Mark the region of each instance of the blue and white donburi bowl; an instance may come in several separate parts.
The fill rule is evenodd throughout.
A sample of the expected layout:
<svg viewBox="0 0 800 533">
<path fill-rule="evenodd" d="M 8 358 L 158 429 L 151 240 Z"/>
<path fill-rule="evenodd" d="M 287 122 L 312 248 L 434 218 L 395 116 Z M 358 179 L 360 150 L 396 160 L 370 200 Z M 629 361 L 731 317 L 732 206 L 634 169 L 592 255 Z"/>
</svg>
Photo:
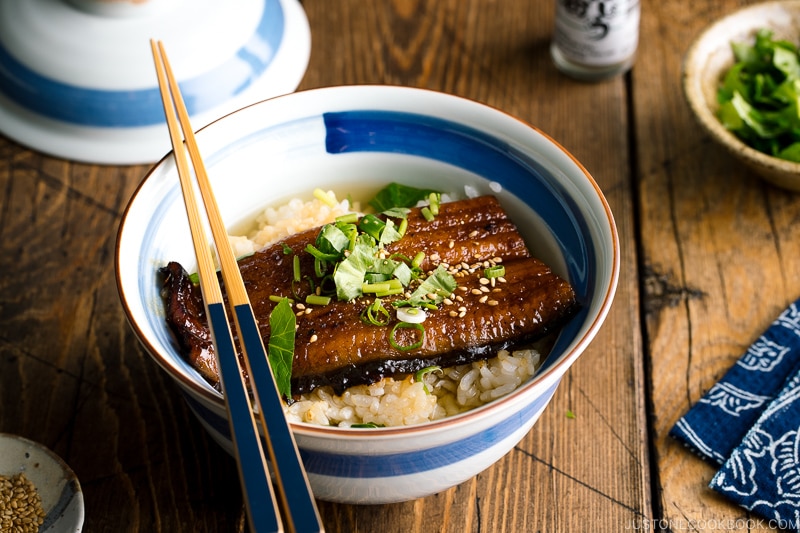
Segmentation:
<svg viewBox="0 0 800 533">
<path fill-rule="evenodd" d="M 430 423 L 400 428 L 357 429 L 292 424 L 315 496 L 323 500 L 352 503 L 384 503 L 408 500 L 436 493 L 470 479 L 502 457 L 525 436 L 550 401 L 561 378 L 595 337 L 611 306 L 619 271 L 619 243 L 612 214 L 596 182 L 574 158 L 542 132 L 498 110 L 465 99 L 426 90 L 383 86 L 348 86 L 305 91 L 264 101 L 222 118 L 199 132 L 198 139 L 225 222 L 230 227 L 252 219 L 266 207 L 299 196 L 308 198 L 316 186 L 343 194 L 357 190 L 375 191 L 390 181 L 458 192 L 468 185 L 481 193 L 496 195 L 524 236 L 532 252 L 573 284 L 583 308 L 561 331 L 552 350 L 537 374 L 513 393 L 465 414 Z M 232 452 L 222 397 L 181 357 L 165 321 L 156 269 L 173 259 L 190 269 L 196 264 L 173 159 L 170 154 L 154 167 L 130 200 L 119 229 L 116 262 L 119 293 L 133 329 L 150 355 L 178 383 L 194 413 L 217 442 Z"/>
</svg>

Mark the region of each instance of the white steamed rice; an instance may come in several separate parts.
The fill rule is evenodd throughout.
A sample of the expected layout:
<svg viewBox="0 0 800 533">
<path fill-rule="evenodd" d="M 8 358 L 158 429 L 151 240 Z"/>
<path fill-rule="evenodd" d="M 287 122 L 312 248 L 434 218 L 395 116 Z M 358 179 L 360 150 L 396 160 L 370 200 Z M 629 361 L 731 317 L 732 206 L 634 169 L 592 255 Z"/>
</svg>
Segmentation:
<svg viewBox="0 0 800 533">
<path fill-rule="evenodd" d="M 448 368 L 426 374 L 421 381 L 415 381 L 412 375 L 397 379 L 389 377 L 370 385 L 361 385 L 349 388 L 342 395 L 336 396 L 330 387 L 320 387 L 286 407 L 288 420 L 327 426 L 349 427 L 358 424 L 372 424 L 386 427 L 418 424 L 435 420 L 467 411 L 510 393 L 532 376 L 540 362 L 540 353 L 532 348 L 510 352 L 502 349 L 493 359 Z M 325 202 L 316 197 L 309 201 L 294 199 L 279 207 L 266 209 L 256 220 L 257 227 L 247 235 L 230 237 L 235 254 L 239 256 L 248 255 L 287 236 L 334 221 L 336 217 L 359 209 L 358 205 L 351 206 L 348 200 Z M 335 201 L 335 193 L 328 191 L 329 197 Z"/>
</svg>

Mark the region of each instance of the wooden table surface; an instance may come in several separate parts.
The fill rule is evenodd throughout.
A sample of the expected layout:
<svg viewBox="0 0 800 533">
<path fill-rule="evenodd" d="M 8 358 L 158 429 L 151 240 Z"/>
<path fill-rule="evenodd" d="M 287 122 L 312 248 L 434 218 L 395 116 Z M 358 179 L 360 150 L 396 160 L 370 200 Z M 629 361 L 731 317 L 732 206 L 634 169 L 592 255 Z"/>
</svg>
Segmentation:
<svg viewBox="0 0 800 533">
<path fill-rule="evenodd" d="M 417 501 L 382 506 L 352 506 L 320 502 L 320 511 L 328 532 L 553 532 L 647 530 L 769 530 L 766 524 L 706 488 L 715 470 L 666 435 L 673 424 L 800 292 L 800 196 L 767 185 L 711 143 L 694 122 L 680 92 L 681 61 L 691 39 L 711 20 L 745 3 L 733 0 L 643 0 L 639 56 L 631 74 L 598 84 L 577 83 L 556 72 L 548 53 L 555 1 L 507 0 L 304 0 L 312 36 L 311 60 L 300 89 L 347 84 L 396 84 L 444 91 L 489 104 L 542 129 L 575 155 L 595 177 L 615 213 L 621 244 L 622 269 L 615 304 L 599 336 L 568 373 L 540 421 L 508 455 L 483 473 L 457 487 Z M 63 457 L 79 477 L 86 500 L 85 532 L 229 532 L 243 529 L 243 507 L 233 459 L 212 442 L 189 412 L 176 387 L 143 351 L 125 320 L 116 290 L 113 266 L 116 229 L 125 205 L 149 166 L 110 166 L 81 164 L 44 155 L 0 135 L 0 431 L 40 441 Z"/>
</svg>

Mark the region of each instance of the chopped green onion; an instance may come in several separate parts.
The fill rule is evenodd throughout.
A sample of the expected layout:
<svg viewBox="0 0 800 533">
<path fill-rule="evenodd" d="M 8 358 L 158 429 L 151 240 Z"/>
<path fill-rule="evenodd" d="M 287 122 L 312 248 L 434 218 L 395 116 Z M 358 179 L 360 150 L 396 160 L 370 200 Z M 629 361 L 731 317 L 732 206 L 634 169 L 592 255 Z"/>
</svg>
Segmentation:
<svg viewBox="0 0 800 533">
<path fill-rule="evenodd" d="M 285 299 L 290 303 L 288 304 L 292 304 L 295 302 L 291 299 L 276 295 L 269 295 L 269 300 L 273 302 L 278 303 L 282 300 Z"/>
<path fill-rule="evenodd" d="M 490 279 L 505 276 L 505 270 L 504 266 L 500 265 L 496 265 L 485 269 L 484 272 L 484 276 Z"/>
<path fill-rule="evenodd" d="M 392 347 L 401 351 L 410 351 L 421 347 L 424 341 L 425 332 L 424 325 L 405 322 L 398 322 L 392 329 L 389 336 L 389 341 Z M 396 337 L 398 329 L 415 329 L 420 332 L 419 339 L 414 343 L 407 345 L 400 345 L 397 341 Z"/>
<path fill-rule="evenodd" d="M 434 215 L 430 209 L 430 208 L 426 206 L 421 208 L 421 214 L 422 214 L 426 221 L 430 222 L 434 220 Z"/>
<path fill-rule="evenodd" d="M 368 214 L 361 218 L 358 224 L 358 229 L 374 238 L 376 241 L 380 240 L 381 234 L 386 226 L 386 223 L 374 215 Z"/>
<path fill-rule="evenodd" d="M 353 212 L 347 214 L 336 217 L 335 221 L 338 225 L 340 223 L 349 224 L 353 224 L 357 223 L 358 219 L 358 214 Z"/>
<path fill-rule="evenodd" d="M 442 372 L 441 367 L 437 366 L 430 366 L 422 369 L 415 373 L 414 377 L 414 381 L 423 383 L 423 387 L 426 394 L 430 394 L 430 390 L 428 388 L 427 383 L 424 382 L 424 376 L 430 373 L 437 372 Z"/>
<path fill-rule="evenodd" d="M 331 295 L 336 293 L 336 285 L 333 276 L 330 274 L 326 274 L 319 282 L 320 293 L 327 295 Z"/>
<path fill-rule="evenodd" d="M 298 255 L 293 255 L 293 278 L 295 282 L 299 282 L 301 278 L 300 263 L 300 259 Z"/>
<path fill-rule="evenodd" d="M 381 424 L 377 424 L 373 422 L 369 422 L 367 423 L 359 423 L 353 424 L 349 427 L 354 428 L 373 429 L 385 427 L 385 425 Z"/>
<path fill-rule="evenodd" d="M 401 220 L 397 231 L 399 235 L 404 236 L 406 232 L 408 224 L 408 222 L 407 218 L 406 218 L 401 219 Z"/>
<path fill-rule="evenodd" d="M 377 292 L 375 293 L 377 297 L 384 297 L 403 293 L 403 288 L 395 288 L 384 291 Z"/>
<path fill-rule="evenodd" d="M 314 294 L 306 295 L 305 302 L 312 305 L 328 305 L 331 300 L 331 296 L 323 296 Z"/>
<path fill-rule="evenodd" d="M 361 289 L 361 293 L 375 293 L 387 291 L 391 289 L 390 282 L 382 282 L 380 283 L 363 283 Z"/>
<path fill-rule="evenodd" d="M 291 286 L 291 291 L 293 296 L 298 299 L 302 299 L 300 290 L 302 286 L 302 279 L 298 281 L 293 280 Z M 305 278 L 308 283 L 309 287 L 309 292 L 314 292 L 314 282 L 310 277 L 306 276 Z"/>
<path fill-rule="evenodd" d="M 419 268 L 421 264 L 425 258 L 425 254 L 422 252 L 418 252 L 413 259 L 411 263 L 412 268 Z"/>
<path fill-rule="evenodd" d="M 318 278 L 323 277 L 327 270 L 327 265 L 326 261 L 319 258 L 315 257 L 314 264 L 315 273 Z"/>
<path fill-rule="evenodd" d="M 333 262 L 338 260 L 341 257 L 337 254 L 325 253 L 321 251 L 311 244 L 307 244 L 306 251 L 312 255 L 316 258 L 323 261 L 329 261 Z"/>
<path fill-rule="evenodd" d="M 382 304 L 380 298 L 376 298 L 374 302 L 368 306 L 362 311 L 361 316 L 362 321 L 377 326 L 385 326 L 389 324 L 390 320 L 390 315 L 387 309 Z"/>
<path fill-rule="evenodd" d="M 441 195 L 438 193 L 432 192 L 429 196 L 430 209 L 431 213 L 435 216 L 439 214 L 440 201 Z"/>
<path fill-rule="evenodd" d="M 419 324 L 425 321 L 427 317 L 426 311 L 416 307 L 402 307 L 397 309 L 397 317 L 399 321 L 411 323 L 415 324 Z"/>
<path fill-rule="evenodd" d="M 330 207 L 337 205 L 335 199 L 328 193 L 319 188 L 315 188 L 313 192 L 314 197 L 316 198 Z"/>
<path fill-rule="evenodd" d="M 293 253 L 293 250 L 287 244 L 283 243 L 281 243 L 283 252 L 285 255 L 289 255 Z"/>
</svg>

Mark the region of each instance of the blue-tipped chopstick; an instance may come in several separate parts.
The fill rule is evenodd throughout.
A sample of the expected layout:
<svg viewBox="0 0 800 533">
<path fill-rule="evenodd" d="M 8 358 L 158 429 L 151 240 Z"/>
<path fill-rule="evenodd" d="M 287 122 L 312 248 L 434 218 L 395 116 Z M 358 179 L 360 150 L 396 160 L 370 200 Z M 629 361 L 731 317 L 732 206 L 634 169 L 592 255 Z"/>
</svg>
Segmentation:
<svg viewBox="0 0 800 533">
<path fill-rule="evenodd" d="M 276 532 L 285 530 L 296 533 L 320 532 L 324 530 L 294 438 L 284 413 L 280 396 L 245 288 L 189 121 L 189 116 L 162 43 L 150 40 L 160 88 L 196 255 L 201 287 L 217 356 L 250 528 L 253 533 Z M 273 490 L 251 402 L 242 375 L 214 266 L 194 195 L 194 188 L 186 156 L 186 148 L 189 153 L 210 226 L 240 341 L 254 398 L 261 414 L 260 419 L 270 460 L 273 467 L 277 491 Z M 185 138 L 185 147 L 181 137 L 181 129 Z"/>
</svg>

